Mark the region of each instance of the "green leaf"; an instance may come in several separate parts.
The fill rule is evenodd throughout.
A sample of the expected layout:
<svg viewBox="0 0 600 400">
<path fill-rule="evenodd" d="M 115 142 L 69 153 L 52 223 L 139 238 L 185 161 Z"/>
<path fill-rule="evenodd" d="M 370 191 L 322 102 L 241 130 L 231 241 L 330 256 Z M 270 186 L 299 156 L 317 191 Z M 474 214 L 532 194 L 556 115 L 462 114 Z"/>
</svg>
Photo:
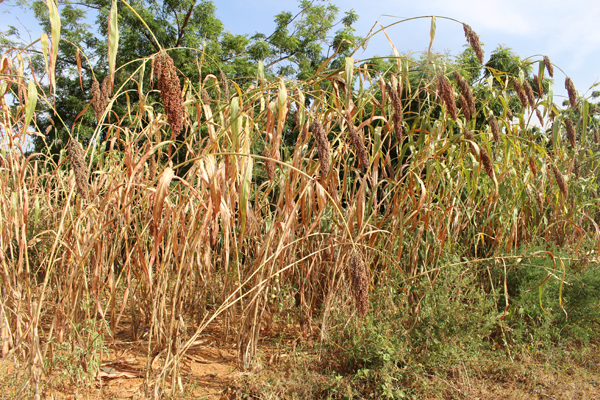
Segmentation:
<svg viewBox="0 0 600 400">
<path fill-rule="evenodd" d="M 37 104 L 38 97 L 37 88 L 34 81 L 30 80 L 28 84 L 28 97 L 26 107 L 26 113 L 25 122 L 23 128 L 25 132 L 30 123 Z"/>
<path fill-rule="evenodd" d="M 589 114 L 589 102 L 585 99 L 583 103 L 582 122 L 581 141 L 585 142 L 585 134 L 587 131 L 588 120 Z"/>
<path fill-rule="evenodd" d="M 237 151 L 238 147 L 238 140 L 240 128 L 239 125 L 239 98 L 236 96 L 231 99 L 231 110 L 230 115 L 231 131 L 231 135 L 232 151 Z"/>
<path fill-rule="evenodd" d="M 434 16 L 432 16 L 431 24 L 430 29 L 430 40 L 428 52 L 430 53 L 431 51 L 433 41 L 435 36 L 436 28 L 436 17 Z"/>
<path fill-rule="evenodd" d="M 49 66 L 48 56 L 49 42 L 48 34 L 44 33 L 40 36 L 40 39 L 42 48 L 42 52 L 45 64 L 47 74 L 50 75 Z"/>
<path fill-rule="evenodd" d="M 352 90 L 353 72 L 354 70 L 354 58 L 350 57 L 346 57 L 345 62 L 346 91 L 346 95 L 347 101 L 348 101 L 350 94 Z"/>
<path fill-rule="evenodd" d="M 54 91 L 56 90 L 55 83 L 55 69 L 58 52 L 58 44 L 60 40 L 61 21 L 57 6 L 54 0 L 47 0 L 47 3 L 49 11 L 49 15 L 51 26 L 51 34 L 52 38 L 51 49 L 51 54 L 49 66 L 50 74 L 49 73 L 50 85 Z"/>
</svg>

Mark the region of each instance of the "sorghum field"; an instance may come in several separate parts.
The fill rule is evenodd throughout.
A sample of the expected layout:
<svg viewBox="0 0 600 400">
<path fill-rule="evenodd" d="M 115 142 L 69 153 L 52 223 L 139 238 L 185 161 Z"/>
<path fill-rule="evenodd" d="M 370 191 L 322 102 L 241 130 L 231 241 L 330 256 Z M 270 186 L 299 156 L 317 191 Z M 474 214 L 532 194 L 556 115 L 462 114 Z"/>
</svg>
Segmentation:
<svg viewBox="0 0 600 400">
<path fill-rule="evenodd" d="M 477 34 L 466 24 L 455 22 L 455 29 L 464 30 L 472 63 L 456 63 L 430 51 L 417 58 L 395 50 L 392 56 L 357 61 L 351 56 L 329 58 L 311 75 L 299 80 L 268 74 L 260 62 L 256 74 L 242 79 L 203 72 L 203 49 L 195 51 L 194 81 L 172 61 L 181 50 L 156 41 L 158 52 L 148 57 L 118 63 L 120 14 L 134 10 L 125 2 L 113 1 L 109 11 L 106 78 L 96 77 L 86 55 L 72 42 L 78 63 L 75 74 L 91 74 L 79 90 L 87 108 L 71 110 L 77 117 L 73 125 L 61 125 L 56 115 L 41 110 L 55 108 L 58 80 L 54 79 L 62 28 L 54 1 L 48 4 L 50 34 L 38 39 L 42 55 L 29 48 L 6 48 L 0 62 L 0 398 L 249 398 L 253 399 L 304 398 L 343 399 L 400 398 L 599 398 L 598 335 L 600 313 L 599 104 L 575 88 L 567 74 L 542 55 L 519 60 L 518 69 L 509 73 L 487 62 Z M 553 86 L 565 84 L 570 98 L 564 105 L 553 94 Z M 67 132 L 68 141 L 43 142 L 53 129 Z M 32 151 L 32 140 L 46 143 L 42 151 Z M 430 18 L 432 42 L 436 31 L 436 16 Z M 42 76 L 30 65 L 42 59 Z M 91 126 L 91 137 L 82 140 L 83 128 Z M 386 35 L 380 25 L 369 35 Z"/>
</svg>

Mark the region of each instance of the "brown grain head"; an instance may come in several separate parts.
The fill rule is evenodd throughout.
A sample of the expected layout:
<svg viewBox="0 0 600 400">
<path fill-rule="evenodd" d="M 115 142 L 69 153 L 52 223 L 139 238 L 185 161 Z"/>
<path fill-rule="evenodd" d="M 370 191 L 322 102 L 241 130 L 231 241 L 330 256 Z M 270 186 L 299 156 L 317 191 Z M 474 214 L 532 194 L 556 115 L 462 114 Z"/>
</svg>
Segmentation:
<svg viewBox="0 0 600 400">
<path fill-rule="evenodd" d="M 208 103 L 210 101 L 210 97 L 208 93 L 205 89 L 203 89 L 201 94 L 203 102 L 206 103 Z"/>
<path fill-rule="evenodd" d="M 555 179 L 559 188 L 565 199 L 568 198 L 568 187 L 565 180 L 563 175 L 562 174 L 554 164 L 551 164 L 551 168 L 555 177 Z"/>
<path fill-rule="evenodd" d="M 368 268 L 363 261 L 362 256 L 358 253 L 354 253 L 350 258 L 349 263 L 349 267 L 351 278 L 351 284 L 357 310 L 362 317 L 364 317 L 368 311 L 369 307 L 369 297 L 370 273 Z"/>
<path fill-rule="evenodd" d="M 100 121 L 104 111 L 105 107 L 102 102 L 102 93 L 98 81 L 94 78 L 92 82 L 91 93 L 92 91 L 92 99 L 94 111 L 97 120 Z"/>
<path fill-rule="evenodd" d="M 357 157 L 362 171 L 364 172 L 368 168 L 369 162 L 369 158 L 366 149 L 363 137 L 357 132 L 356 128 L 353 123 L 352 119 L 348 111 L 345 116 L 348 126 L 348 130 L 351 142 L 356 152 Z"/>
<path fill-rule="evenodd" d="M 457 116 L 458 114 L 455 100 L 452 87 L 448 80 L 443 76 L 445 75 L 439 74 L 437 82 L 437 89 L 438 95 L 445 103 L 448 111 L 453 120 L 457 120 Z"/>
<path fill-rule="evenodd" d="M 529 157 L 529 160 L 528 158 L 530 169 L 531 171 L 535 178 L 536 176 L 537 178 L 537 171 L 538 173 L 537 167 L 535 161 L 533 157 Z"/>
<path fill-rule="evenodd" d="M 78 190 L 78 191 L 82 197 L 87 197 L 89 190 L 89 182 L 88 184 L 89 174 L 85 160 L 85 154 L 80 143 L 73 138 L 69 142 L 67 149 L 69 160 L 73 169 Z"/>
<path fill-rule="evenodd" d="M 494 172 L 492 160 L 491 160 L 487 151 L 486 148 L 480 146 L 480 159 L 487 174 L 490 178 L 491 179 L 495 181 L 495 174 Z"/>
<path fill-rule="evenodd" d="M 523 88 L 530 106 L 532 107 L 532 110 L 535 106 L 535 95 L 533 90 L 531 86 L 527 80 L 525 80 L 523 84 Z"/>
<path fill-rule="evenodd" d="M 466 39 L 473 49 L 477 57 L 481 64 L 485 63 L 484 62 L 484 53 L 481 47 L 480 41 L 478 36 L 472 29 L 469 25 L 463 24 Z"/>
<path fill-rule="evenodd" d="M 540 110 L 538 109 L 536 109 L 536 115 L 538 119 L 539 120 L 541 125 L 543 126 L 544 124 L 543 116 Z"/>
<path fill-rule="evenodd" d="M 293 115 L 295 129 L 300 129 L 300 118 L 298 109 L 295 109 Z"/>
<path fill-rule="evenodd" d="M 148 165 L 149 173 L 149 180 L 153 181 L 155 179 L 157 171 L 157 167 L 154 154 L 149 157 Z"/>
<path fill-rule="evenodd" d="M 565 88 L 567 89 L 570 105 L 570 106 L 574 108 L 577 107 L 577 93 L 574 85 L 570 77 L 565 78 Z"/>
<path fill-rule="evenodd" d="M 271 152 L 266 146 L 261 155 L 267 158 L 265 161 L 265 167 L 267 175 L 269 180 L 272 181 L 274 177 L 274 173 L 275 169 L 274 166 L 274 162 L 271 158 Z"/>
<path fill-rule="evenodd" d="M 490 114 L 490 116 L 488 120 L 493 136 L 495 142 L 498 143 L 500 139 L 500 135 L 499 126 L 496 118 L 494 114 Z"/>
<path fill-rule="evenodd" d="M 600 144 L 600 135 L 597 128 L 594 128 L 594 141 L 596 145 Z"/>
<path fill-rule="evenodd" d="M 522 104 L 523 108 L 526 108 L 528 104 L 528 100 L 525 91 L 519 81 L 515 78 L 514 80 L 513 78 L 513 86 L 514 90 L 517 94 Z"/>
<path fill-rule="evenodd" d="M 323 179 L 326 179 L 329 173 L 330 167 L 330 144 L 324 129 L 320 121 L 315 120 L 312 125 L 312 129 L 313 133 L 317 146 L 318 156 L 319 158 L 321 175 Z"/>
<path fill-rule="evenodd" d="M 221 69 L 220 72 L 220 77 L 222 89 L 225 97 L 225 99 L 228 103 L 229 99 L 229 88 L 226 75 L 225 74 Z"/>
<path fill-rule="evenodd" d="M 102 101 L 103 109 L 107 107 L 108 101 L 110 97 L 110 89 L 109 78 L 107 75 L 103 80 L 101 87 L 101 97 Z"/>
<path fill-rule="evenodd" d="M 547 71 L 551 78 L 552 76 L 553 78 L 554 72 L 553 66 L 548 56 L 544 56 L 543 59 L 543 61 L 545 65 Z"/>
<path fill-rule="evenodd" d="M 167 117 L 168 122 L 174 135 L 179 134 L 183 127 L 183 101 L 179 78 L 172 59 L 167 53 L 159 53 L 153 61 L 154 73 L 157 78 L 158 86 Z"/>
<path fill-rule="evenodd" d="M 391 98 L 391 102 L 394 112 L 393 118 L 394 128 L 397 140 L 400 145 L 403 141 L 403 126 L 402 128 L 403 113 L 402 106 L 400 98 L 402 93 L 398 93 L 397 89 L 388 83 L 386 83 L 386 92 L 389 96 Z"/>
<path fill-rule="evenodd" d="M 464 115 L 466 120 L 469 121 L 471 120 L 471 112 L 468 101 L 462 93 L 459 98 L 459 102 Z"/>
<path fill-rule="evenodd" d="M 456 71 L 453 74 L 455 79 L 460 87 L 461 91 L 468 103 L 470 113 L 472 118 L 475 116 L 476 110 L 475 100 L 470 86 L 466 80 Z"/>
<path fill-rule="evenodd" d="M 571 119 L 565 119 L 565 124 L 567 132 L 567 136 L 571 147 L 575 148 L 576 146 L 576 134 L 575 127 Z"/>
</svg>

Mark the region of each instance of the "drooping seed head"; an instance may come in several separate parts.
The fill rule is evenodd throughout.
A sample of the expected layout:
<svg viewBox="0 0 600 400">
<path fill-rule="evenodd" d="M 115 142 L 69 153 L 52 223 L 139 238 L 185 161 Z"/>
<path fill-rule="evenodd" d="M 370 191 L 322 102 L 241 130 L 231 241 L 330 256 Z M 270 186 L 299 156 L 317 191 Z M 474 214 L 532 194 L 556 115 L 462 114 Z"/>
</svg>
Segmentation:
<svg viewBox="0 0 600 400">
<path fill-rule="evenodd" d="M 570 119 L 565 119 L 565 124 L 567 132 L 567 136 L 571 147 L 575 148 L 576 146 L 576 134 L 575 127 L 573 123 Z"/>
<path fill-rule="evenodd" d="M 274 173 L 275 169 L 274 162 L 271 158 L 271 152 L 266 146 L 261 155 L 267 158 L 265 161 L 265 169 L 269 180 L 272 181 L 274 177 Z"/>
<path fill-rule="evenodd" d="M 472 132 L 466 129 L 463 134 L 465 138 L 470 141 L 469 145 L 471 154 L 475 157 L 479 157 L 485 171 L 490 178 L 495 181 L 495 175 L 492 161 L 485 147 L 479 145 L 479 156 L 475 146 L 473 142 L 475 142 L 475 138 Z"/>
<path fill-rule="evenodd" d="M 315 120 L 312 125 L 312 129 L 314 137 L 315 137 L 320 165 L 321 175 L 323 179 L 326 179 L 329 173 L 330 167 L 330 144 L 324 129 L 320 121 Z"/>
<path fill-rule="evenodd" d="M 536 109 L 536 115 L 538 119 L 539 120 L 541 125 L 543 126 L 544 124 L 543 116 L 540 110 L 538 109 Z"/>
<path fill-rule="evenodd" d="M 600 135 L 597 128 L 594 128 L 594 141 L 596 145 L 600 144 Z"/>
<path fill-rule="evenodd" d="M 495 180 L 495 175 L 492 162 L 487 151 L 484 147 L 480 147 L 480 158 L 486 172 L 490 179 Z"/>
<path fill-rule="evenodd" d="M 565 81 L 565 87 L 567 90 L 569 98 L 570 106 L 574 108 L 577 107 L 577 93 L 574 85 L 571 79 L 572 78 L 567 77 Z"/>
<path fill-rule="evenodd" d="M 467 101 L 471 117 L 475 116 L 476 112 L 476 108 L 475 101 L 471 88 L 467 81 L 456 71 L 454 73 L 454 77 L 458 84 L 460 88 L 462 93 Z"/>
<path fill-rule="evenodd" d="M 159 53 L 153 61 L 154 74 L 157 78 L 158 86 L 164 106 L 168 122 L 174 135 L 178 135 L 183 127 L 183 101 L 180 83 L 172 58 L 167 53 Z"/>
<path fill-rule="evenodd" d="M 454 96 L 452 87 L 448 80 L 442 74 L 438 74 L 437 87 L 438 96 L 443 100 L 450 115 L 456 122 L 457 116 L 458 114 Z"/>
<path fill-rule="evenodd" d="M 534 159 L 532 158 L 534 157 L 529 157 L 529 164 L 531 171 L 535 178 L 536 176 L 537 178 L 537 172 L 538 172 L 536 164 Z"/>
<path fill-rule="evenodd" d="M 89 189 L 88 178 L 89 180 L 89 174 L 85 160 L 85 153 L 83 150 L 82 145 L 73 138 L 69 142 L 67 149 L 69 160 L 73 169 L 78 190 L 82 197 L 87 197 Z"/>
<path fill-rule="evenodd" d="M 225 97 L 225 101 L 228 102 L 229 100 L 229 88 L 226 75 L 225 74 L 221 69 L 220 74 L 220 78 L 223 91 Z"/>
<path fill-rule="evenodd" d="M 386 92 L 389 96 L 391 98 L 391 102 L 394 112 L 393 118 L 394 128 L 397 140 L 401 147 L 403 140 L 403 129 L 402 125 L 403 115 L 403 111 L 401 101 L 401 92 L 398 92 L 397 89 L 388 83 L 386 83 Z"/>
<path fill-rule="evenodd" d="M 473 49 L 477 57 L 482 65 L 484 61 L 484 53 L 481 47 L 480 41 L 478 36 L 472 29 L 469 25 L 463 24 L 466 39 Z"/>
<path fill-rule="evenodd" d="M 528 100 L 525 91 L 520 83 L 517 79 L 513 79 L 513 87 L 519 98 L 522 104 L 523 108 L 526 108 L 528 104 Z"/>
<path fill-rule="evenodd" d="M 490 114 L 490 116 L 488 122 L 490 126 L 493 136 L 495 142 L 498 143 L 500 139 L 500 135 L 498 123 L 496 118 L 494 114 Z"/>
<path fill-rule="evenodd" d="M 363 137 L 357 132 L 349 112 L 346 112 L 345 116 L 348 126 L 348 130 L 351 142 L 356 152 L 359 163 L 361 168 L 364 172 L 368 168 L 369 162 L 369 158 L 366 149 Z"/>
<path fill-rule="evenodd" d="M 535 96 L 533 90 L 531 86 L 527 80 L 525 80 L 523 84 L 523 88 L 530 106 L 532 107 L 532 110 L 535 106 Z"/>
<path fill-rule="evenodd" d="M 568 198 L 568 187 L 565 180 L 564 176 L 562 174 L 554 164 L 551 164 L 551 168 L 555 177 L 555 179 L 559 187 L 559 188 L 565 199 Z"/>
<path fill-rule="evenodd" d="M 543 61 L 545 65 L 547 71 L 551 78 L 552 76 L 553 78 L 554 72 L 553 66 L 548 56 L 544 56 L 543 59 Z"/>
<path fill-rule="evenodd" d="M 576 154 L 575 156 L 574 154 L 573 163 L 573 172 L 577 180 L 579 178 L 580 174 L 580 164 Z"/>
<path fill-rule="evenodd" d="M 369 297 L 370 275 L 369 269 L 365 264 L 360 254 L 356 253 L 350 257 L 349 263 L 349 267 L 351 279 L 351 284 L 357 310 L 362 317 L 364 317 L 368 311 L 369 307 Z"/>
<path fill-rule="evenodd" d="M 469 106 L 468 101 L 462 93 L 459 98 L 459 103 L 461 104 L 461 108 L 465 117 L 466 120 L 469 121 L 471 120 L 471 111 Z"/>
<path fill-rule="evenodd" d="M 148 164 L 149 180 L 153 181 L 155 179 L 157 171 L 157 167 L 154 154 L 153 156 L 152 154 L 149 159 Z"/>
</svg>

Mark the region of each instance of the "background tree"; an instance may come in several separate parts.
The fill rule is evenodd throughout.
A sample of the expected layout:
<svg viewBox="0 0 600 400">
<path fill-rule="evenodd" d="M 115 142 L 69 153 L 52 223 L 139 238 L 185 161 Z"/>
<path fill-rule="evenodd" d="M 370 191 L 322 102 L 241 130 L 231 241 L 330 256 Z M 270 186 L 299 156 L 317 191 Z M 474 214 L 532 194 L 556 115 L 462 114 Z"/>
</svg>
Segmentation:
<svg viewBox="0 0 600 400">
<path fill-rule="evenodd" d="M 359 41 L 352 26 L 359 17 L 352 11 L 347 12 L 343 18 L 337 21 L 339 9 L 332 4 L 319 4 L 314 1 L 300 0 L 297 13 L 286 11 L 275 16 L 276 28 L 270 35 L 258 33 L 251 36 L 230 33 L 216 15 L 216 7 L 211 0 L 140 0 L 129 3 L 132 9 L 119 2 L 119 46 L 116 65 L 120 68 L 115 77 L 115 88 L 126 82 L 125 90 L 134 88 L 129 76 L 144 62 L 162 49 L 167 49 L 181 75 L 187 77 L 194 90 L 201 90 L 202 78 L 210 74 L 235 80 L 242 88 L 250 85 L 257 75 L 260 61 L 265 65 L 264 72 L 267 78 L 277 75 L 300 79 L 309 76 L 333 54 L 332 65 L 343 65 L 342 61 Z M 77 131 L 72 133 L 85 143 L 89 141 L 96 125 L 92 107 L 88 107 L 92 97 L 92 85 L 94 80 L 101 82 L 107 74 L 107 53 L 108 15 L 112 2 L 108 0 L 85 0 L 75 5 L 68 2 L 59 2 L 62 26 L 62 39 L 59 45 L 59 58 L 56 69 L 57 91 L 53 110 L 47 107 L 38 122 L 41 132 L 48 131 L 46 138 L 35 138 L 35 151 L 59 151 L 79 115 Z M 50 32 L 47 6 L 44 1 L 36 0 L 32 6 L 36 16 L 46 32 Z M 93 32 L 87 21 L 95 17 L 98 32 Z M 138 100 L 136 90 L 130 92 L 131 105 L 135 106 Z M 150 72 L 144 75 L 144 85 L 150 85 Z M 337 25 L 341 25 L 332 38 L 330 33 Z M 43 71 L 43 63 L 38 63 L 39 72 Z M 114 104 L 117 110 L 126 104 Z M 82 68 L 78 68 L 78 57 Z"/>
</svg>

